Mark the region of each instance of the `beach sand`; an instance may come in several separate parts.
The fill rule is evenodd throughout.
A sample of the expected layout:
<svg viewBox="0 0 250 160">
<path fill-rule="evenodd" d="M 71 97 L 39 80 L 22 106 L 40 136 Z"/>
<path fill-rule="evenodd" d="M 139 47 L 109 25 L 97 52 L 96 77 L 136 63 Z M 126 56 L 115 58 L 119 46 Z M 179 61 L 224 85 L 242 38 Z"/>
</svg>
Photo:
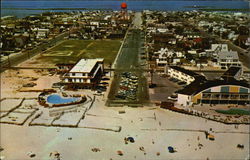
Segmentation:
<svg viewBox="0 0 250 160">
<path fill-rule="evenodd" d="M 31 152 L 37 155 L 33 158 L 38 160 L 42 159 L 46 160 L 52 158 L 48 155 L 53 151 L 57 151 L 61 154 L 61 159 L 68 160 L 72 159 L 76 160 L 80 160 L 84 159 L 89 160 L 120 160 L 145 159 L 149 160 L 178 159 L 205 159 L 209 158 L 210 160 L 246 159 L 249 153 L 249 126 L 240 124 L 237 130 L 234 125 L 227 125 L 197 117 L 176 113 L 155 107 L 130 108 L 126 107 L 113 107 L 111 108 L 105 107 L 101 97 L 97 97 L 93 107 L 87 112 L 86 121 L 82 120 L 83 124 L 91 127 L 93 124 L 101 126 L 122 126 L 121 132 L 116 132 L 103 130 L 84 128 L 51 127 L 29 126 L 21 126 L 1 124 L 1 145 L 4 149 L 0 154 L 9 160 L 22 160 L 30 159 L 27 153 Z M 215 137 L 214 141 L 208 140 L 203 132 L 198 131 L 203 130 L 209 131 L 212 127 L 212 133 Z M 135 143 L 124 144 L 124 138 L 130 136 L 135 139 Z M 173 153 L 168 152 L 168 146 L 174 147 L 177 152 Z M 243 144 L 245 149 L 238 149 L 236 144 Z M 90 150 L 93 148 L 99 148 L 100 152 L 94 152 Z M 123 151 L 123 156 L 116 155 L 118 150 Z M 122 114 L 117 113 L 120 110 L 125 110 L 126 113 Z M 138 150 L 142 145 L 145 151 Z M 198 147 L 199 142 L 204 147 Z M 156 154 L 160 151 L 160 155 Z M 184 131 L 177 131 L 181 129 Z"/>
</svg>

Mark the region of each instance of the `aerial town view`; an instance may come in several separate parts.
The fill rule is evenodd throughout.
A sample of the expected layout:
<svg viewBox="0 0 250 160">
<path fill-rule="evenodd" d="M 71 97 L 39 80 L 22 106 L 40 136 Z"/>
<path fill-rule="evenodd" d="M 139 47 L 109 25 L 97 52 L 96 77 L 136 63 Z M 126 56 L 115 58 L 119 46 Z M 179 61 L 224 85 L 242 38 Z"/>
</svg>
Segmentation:
<svg viewBox="0 0 250 160">
<path fill-rule="evenodd" d="M 173 1 L 163 0 L 129 0 L 125 1 L 117 0 L 110 1 L 102 0 L 87 1 L 83 0 L 61 0 L 57 1 L 41 0 L 2 0 L 1 5 L 0 46 L 1 65 L 0 94 L 0 160 L 163 160 L 250 160 L 250 127 L 250 37 L 249 0 L 227 1 L 177 0 Z"/>
</svg>

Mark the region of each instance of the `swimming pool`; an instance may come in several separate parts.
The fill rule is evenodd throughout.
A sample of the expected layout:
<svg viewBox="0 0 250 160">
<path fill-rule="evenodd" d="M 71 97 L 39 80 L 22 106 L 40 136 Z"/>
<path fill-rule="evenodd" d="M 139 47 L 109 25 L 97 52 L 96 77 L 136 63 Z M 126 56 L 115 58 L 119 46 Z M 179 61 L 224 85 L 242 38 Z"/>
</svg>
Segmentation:
<svg viewBox="0 0 250 160">
<path fill-rule="evenodd" d="M 250 115 L 250 110 L 237 108 L 230 108 L 232 109 L 224 110 L 215 110 L 216 112 L 224 114 L 232 114 L 233 116 L 233 114 L 237 115 L 235 114 L 242 115 Z"/>
<path fill-rule="evenodd" d="M 47 102 L 53 104 L 64 104 L 76 102 L 80 100 L 79 98 L 70 97 L 68 98 L 64 98 L 57 94 L 53 94 L 47 97 Z"/>
</svg>

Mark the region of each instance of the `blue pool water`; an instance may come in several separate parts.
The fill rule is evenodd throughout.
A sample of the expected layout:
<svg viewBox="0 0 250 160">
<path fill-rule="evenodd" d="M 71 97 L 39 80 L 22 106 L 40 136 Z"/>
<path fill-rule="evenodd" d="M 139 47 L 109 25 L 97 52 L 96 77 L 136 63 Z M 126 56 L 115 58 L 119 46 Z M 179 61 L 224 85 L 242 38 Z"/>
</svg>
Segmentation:
<svg viewBox="0 0 250 160">
<path fill-rule="evenodd" d="M 79 98 L 74 98 L 72 97 L 68 98 L 64 98 L 59 95 L 55 94 L 51 95 L 47 97 L 47 101 L 48 103 L 57 104 L 62 104 L 75 102 L 79 100 Z"/>
</svg>

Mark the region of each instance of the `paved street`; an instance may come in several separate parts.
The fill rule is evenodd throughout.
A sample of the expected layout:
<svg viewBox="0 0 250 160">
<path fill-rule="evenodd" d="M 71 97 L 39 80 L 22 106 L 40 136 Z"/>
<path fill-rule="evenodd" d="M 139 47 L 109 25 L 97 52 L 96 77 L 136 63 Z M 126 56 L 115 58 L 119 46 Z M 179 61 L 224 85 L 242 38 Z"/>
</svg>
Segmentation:
<svg viewBox="0 0 250 160">
<path fill-rule="evenodd" d="M 136 13 L 134 19 L 132 27 L 128 34 L 126 38 L 120 54 L 117 56 L 119 56 L 116 63 L 115 69 L 117 69 L 111 88 L 109 96 L 109 102 L 107 103 L 124 104 L 140 104 L 146 102 L 148 99 L 148 95 L 147 82 L 145 77 L 144 77 L 140 63 L 140 55 L 143 44 L 143 32 L 138 29 L 141 25 L 142 22 L 141 17 L 141 13 Z M 131 72 L 137 75 L 139 79 L 138 80 L 138 89 L 137 96 L 136 100 L 132 101 L 122 101 L 116 98 L 115 97 L 116 92 L 117 93 L 121 77 L 120 77 L 122 72 Z"/>
<path fill-rule="evenodd" d="M 31 50 L 22 52 L 18 54 L 12 55 L 9 56 L 9 60 L 7 56 L 1 63 L 0 72 L 2 72 L 8 68 L 9 67 L 11 67 L 8 65 L 14 66 L 22 62 L 23 62 L 31 57 L 35 56 L 36 55 L 46 49 L 50 46 L 54 45 L 59 41 L 63 39 L 68 33 L 69 32 L 64 32 L 66 33 L 63 33 L 50 40 L 47 41 L 47 42 L 40 45 Z"/>
</svg>

